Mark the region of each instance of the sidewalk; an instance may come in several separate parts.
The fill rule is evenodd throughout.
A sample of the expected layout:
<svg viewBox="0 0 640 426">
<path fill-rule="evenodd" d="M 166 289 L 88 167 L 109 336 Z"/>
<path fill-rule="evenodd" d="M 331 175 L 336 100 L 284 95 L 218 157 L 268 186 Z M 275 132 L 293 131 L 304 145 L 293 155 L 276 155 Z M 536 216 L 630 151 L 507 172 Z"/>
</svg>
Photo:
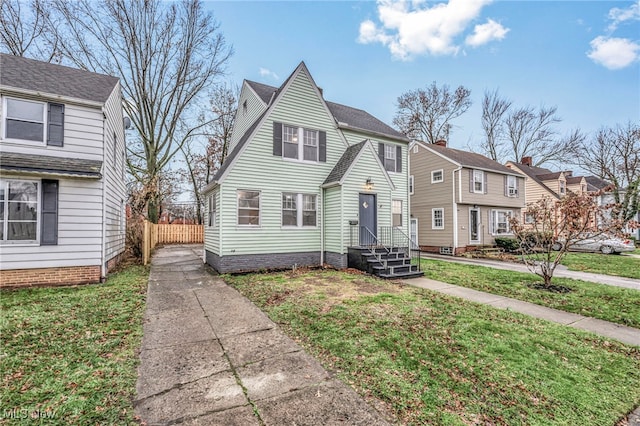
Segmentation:
<svg viewBox="0 0 640 426">
<path fill-rule="evenodd" d="M 577 271 L 571 271 L 562 265 L 558 265 L 553 277 L 570 278 L 608 285 L 625 288 L 640 290 L 640 280 L 636 280 L 631 278 L 612 276 L 608 275 Z M 517 263 L 496 260 L 473 258 L 455 257 L 422 252 L 421 254 L 423 258 L 440 260 L 449 262 L 476 265 L 520 272 L 531 273 L 525 265 Z M 640 269 L 640 260 L 638 266 Z"/>
<path fill-rule="evenodd" d="M 136 414 L 148 425 L 318 425 L 333 424 L 374 426 L 389 424 L 349 387 L 331 376 L 318 362 L 284 334 L 265 314 L 237 291 L 206 271 L 201 258 L 202 246 L 182 246 L 161 247 L 152 258 L 137 386 L 137 398 L 134 404 Z"/>
<path fill-rule="evenodd" d="M 601 336 L 617 340 L 626 344 L 640 346 L 640 329 L 625 326 L 576 314 L 566 312 L 502 296 L 495 295 L 422 277 L 404 280 L 402 281 L 409 285 L 434 291 L 502 309 L 510 310 L 541 319 L 592 332 Z"/>
</svg>

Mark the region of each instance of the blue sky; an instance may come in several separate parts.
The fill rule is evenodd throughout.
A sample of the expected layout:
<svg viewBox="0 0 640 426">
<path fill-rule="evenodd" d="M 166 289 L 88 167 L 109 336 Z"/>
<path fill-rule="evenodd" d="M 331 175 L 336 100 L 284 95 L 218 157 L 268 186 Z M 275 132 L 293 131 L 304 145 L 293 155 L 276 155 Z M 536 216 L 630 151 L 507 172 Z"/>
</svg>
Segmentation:
<svg viewBox="0 0 640 426">
<path fill-rule="evenodd" d="M 396 98 L 404 92 L 426 86 L 434 81 L 454 88 L 462 84 L 472 91 L 473 107 L 455 122 L 449 143 L 453 147 L 477 146 L 483 135 L 480 120 L 483 91 L 497 89 L 517 106 L 557 106 L 562 122 L 557 129 L 563 134 L 576 127 L 590 133 L 602 127 L 640 120 L 640 1 L 517 1 L 451 0 L 446 2 L 423 1 L 406 2 L 386 1 L 284 1 L 276 2 L 218 1 L 205 3 L 220 24 L 220 29 L 236 51 L 228 66 L 228 80 L 240 84 L 244 78 L 278 87 L 303 59 L 326 99 L 366 110 L 390 125 L 396 111 Z"/>
</svg>

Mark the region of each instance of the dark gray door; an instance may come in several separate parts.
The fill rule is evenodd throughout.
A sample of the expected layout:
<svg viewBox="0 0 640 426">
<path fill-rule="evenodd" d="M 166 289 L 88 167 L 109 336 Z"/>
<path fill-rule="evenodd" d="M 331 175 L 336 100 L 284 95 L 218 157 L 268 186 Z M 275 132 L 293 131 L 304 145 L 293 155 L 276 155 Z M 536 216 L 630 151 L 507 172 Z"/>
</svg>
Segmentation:
<svg viewBox="0 0 640 426">
<path fill-rule="evenodd" d="M 359 194 L 359 213 L 360 235 L 360 245 L 368 245 L 375 244 L 377 233 L 377 215 L 376 194 Z"/>
</svg>

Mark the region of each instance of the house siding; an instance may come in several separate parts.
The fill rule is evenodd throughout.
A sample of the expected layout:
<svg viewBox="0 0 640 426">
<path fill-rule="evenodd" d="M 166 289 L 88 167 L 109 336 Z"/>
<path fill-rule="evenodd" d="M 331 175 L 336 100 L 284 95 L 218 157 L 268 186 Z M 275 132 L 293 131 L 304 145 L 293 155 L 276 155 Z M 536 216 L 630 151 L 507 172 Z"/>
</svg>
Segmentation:
<svg viewBox="0 0 640 426">
<path fill-rule="evenodd" d="M 219 190 L 215 190 L 209 194 L 206 200 L 206 204 L 204 216 L 205 220 L 204 233 L 204 245 L 213 253 L 220 255 L 220 245 L 221 237 L 220 214 L 221 212 L 219 204 Z M 218 217 L 214 226 L 209 226 L 208 217 L 209 219 L 209 197 L 215 197 L 216 209 Z"/>
<path fill-rule="evenodd" d="M 248 129 L 255 121 L 267 108 L 264 104 L 247 85 L 243 85 L 238 102 L 238 108 L 236 112 L 233 129 L 228 149 L 228 152 L 231 152 Z M 247 104 L 247 108 L 246 115 L 243 111 L 243 105 L 246 100 Z"/>
<path fill-rule="evenodd" d="M 486 171 L 487 183 L 486 193 L 474 193 L 470 192 L 469 176 L 473 169 L 462 168 L 462 184 L 459 201 L 462 204 L 472 204 L 496 206 L 507 206 L 513 208 L 520 208 L 524 205 L 525 193 L 525 185 L 524 178 L 517 177 L 519 193 L 517 197 L 509 197 L 505 195 L 505 175 Z"/>
<path fill-rule="evenodd" d="M 348 223 L 348 219 L 344 218 L 342 212 L 342 187 L 334 187 L 325 190 L 324 199 L 324 207 L 325 215 L 324 228 L 325 250 L 333 252 L 337 254 L 345 254 L 344 246 L 342 243 L 344 239 L 343 235 L 349 232 Z"/>
</svg>

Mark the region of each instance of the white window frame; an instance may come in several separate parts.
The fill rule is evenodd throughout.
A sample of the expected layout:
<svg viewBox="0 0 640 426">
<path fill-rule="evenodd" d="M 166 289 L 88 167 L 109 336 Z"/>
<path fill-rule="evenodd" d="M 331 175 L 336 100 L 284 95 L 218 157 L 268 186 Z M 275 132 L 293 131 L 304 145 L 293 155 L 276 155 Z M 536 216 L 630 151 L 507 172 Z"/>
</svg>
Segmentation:
<svg viewBox="0 0 640 426">
<path fill-rule="evenodd" d="M 217 219 L 217 207 L 216 192 L 212 192 L 210 196 L 209 195 L 208 206 L 208 214 L 209 212 L 207 225 L 212 228 L 216 227 Z"/>
<path fill-rule="evenodd" d="M 508 197 L 517 197 L 518 195 L 518 191 L 517 176 L 507 175 L 507 193 Z"/>
<path fill-rule="evenodd" d="M 403 200 L 394 199 L 393 201 L 392 199 L 392 226 L 394 227 L 398 227 L 402 228 L 403 226 Z M 395 226 L 394 221 L 394 217 L 396 216 L 399 215 L 400 219 L 400 224 Z M 399 212 L 398 209 L 398 205 L 399 207 Z"/>
<path fill-rule="evenodd" d="M 4 140 L 11 141 L 18 141 L 22 143 L 28 143 L 30 144 L 46 146 L 47 142 L 47 136 L 48 113 L 47 102 L 37 101 L 4 96 L 2 100 L 2 135 Z M 15 119 L 17 120 L 41 124 L 43 125 L 42 141 L 38 141 L 27 139 L 11 138 L 7 137 L 7 119 Z M 42 105 L 43 114 L 42 122 L 29 121 L 15 118 L 13 118 L 9 115 L 8 100 L 11 100 L 20 102 L 37 104 Z"/>
<path fill-rule="evenodd" d="M 240 189 L 236 191 L 236 223 L 238 227 L 247 228 L 256 228 L 261 226 L 262 200 L 262 192 L 258 190 L 244 189 Z M 258 208 L 244 207 L 241 209 L 250 210 L 258 210 L 258 224 L 240 224 L 240 192 L 258 192 Z"/>
<path fill-rule="evenodd" d="M 384 162 L 383 167 L 384 165 L 385 170 L 391 173 L 396 173 L 397 167 L 396 146 L 391 144 L 383 144 L 384 148 Z M 387 168 L 387 160 L 392 161 L 393 169 Z"/>
<path fill-rule="evenodd" d="M 475 169 L 473 169 L 473 192 L 476 193 L 484 193 L 484 171 Z M 480 189 L 477 189 L 476 184 L 476 183 L 480 183 Z"/>
<path fill-rule="evenodd" d="M 289 161 L 294 161 L 298 162 L 315 164 L 319 162 L 320 150 L 320 132 L 316 129 L 311 129 L 293 125 L 283 124 L 282 137 L 282 158 Z M 297 157 L 286 156 L 285 143 L 297 145 Z M 304 158 L 304 148 L 312 146 L 315 148 L 315 159 L 310 160 Z M 287 129 L 296 129 L 296 132 L 288 134 Z M 296 141 L 294 142 L 289 142 L 288 139 L 291 134 L 291 139 Z M 312 133 L 315 138 L 308 138 Z M 315 143 L 310 143 L 312 141 Z"/>
<path fill-rule="evenodd" d="M 524 223 L 527 224 L 533 224 L 535 220 L 534 216 L 530 213 L 525 212 L 523 213 L 524 217 Z"/>
<path fill-rule="evenodd" d="M 445 229 L 444 222 L 444 208 L 432 208 L 432 229 L 435 230 L 443 230 Z M 438 219 L 441 221 L 440 225 L 437 225 L 436 223 Z M 440 218 L 436 217 L 436 213 L 440 213 Z"/>
<path fill-rule="evenodd" d="M 511 226 L 509 222 L 513 214 L 512 210 L 496 209 L 492 209 L 490 215 L 491 213 L 491 225 L 492 223 L 491 231 L 492 235 L 496 235 L 500 236 L 505 235 L 512 235 L 513 233 L 511 229 Z M 506 219 L 506 232 L 498 232 L 498 224 L 499 226 L 498 218 L 500 214 L 506 214 L 507 218 Z"/>
<path fill-rule="evenodd" d="M 437 169 L 439 170 L 435 170 L 431 171 L 431 183 L 434 184 L 439 183 L 443 183 L 444 181 L 444 173 L 443 169 Z M 440 173 L 440 180 L 436 179 L 436 174 L 439 173 Z"/>
<path fill-rule="evenodd" d="M 297 229 L 301 228 L 310 229 L 317 228 L 318 222 L 318 194 L 302 193 L 282 192 L 280 197 L 281 203 L 281 227 L 284 229 Z M 284 211 L 287 210 L 296 211 L 296 225 L 286 225 L 283 223 L 284 219 Z M 284 195 L 290 195 L 295 197 L 294 200 L 296 208 L 294 209 L 284 209 Z M 304 213 L 311 211 L 315 212 L 315 225 L 304 225 Z M 307 209 L 307 201 L 306 197 L 312 197 L 314 209 Z"/>
<path fill-rule="evenodd" d="M 559 180 L 559 194 L 562 195 L 566 195 L 566 181 L 562 180 Z"/>
<path fill-rule="evenodd" d="M 415 182 L 414 175 L 410 175 L 409 178 L 409 194 L 412 195 L 413 195 L 415 191 L 415 186 L 414 188 Z"/>
<path fill-rule="evenodd" d="M 4 212 L 4 218 L 0 224 L 2 228 L 2 239 L 0 239 L 0 243 L 4 245 L 17 245 L 15 244 L 30 245 L 39 244 L 40 240 L 41 216 L 42 192 L 42 182 L 38 179 L 10 179 L 0 178 L 0 186 L 4 191 L 4 197 L 2 201 Z M 9 215 L 9 202 L 8 198 L 9 192 L 8 184 L 15 181 L 20 182 L 29 182 L 37 184 L 36 215 L 36 227 L 35 231 L 36 236 L 35 240 L 10 240 L 6 239 L 8 235 Z"/>
</svg>

